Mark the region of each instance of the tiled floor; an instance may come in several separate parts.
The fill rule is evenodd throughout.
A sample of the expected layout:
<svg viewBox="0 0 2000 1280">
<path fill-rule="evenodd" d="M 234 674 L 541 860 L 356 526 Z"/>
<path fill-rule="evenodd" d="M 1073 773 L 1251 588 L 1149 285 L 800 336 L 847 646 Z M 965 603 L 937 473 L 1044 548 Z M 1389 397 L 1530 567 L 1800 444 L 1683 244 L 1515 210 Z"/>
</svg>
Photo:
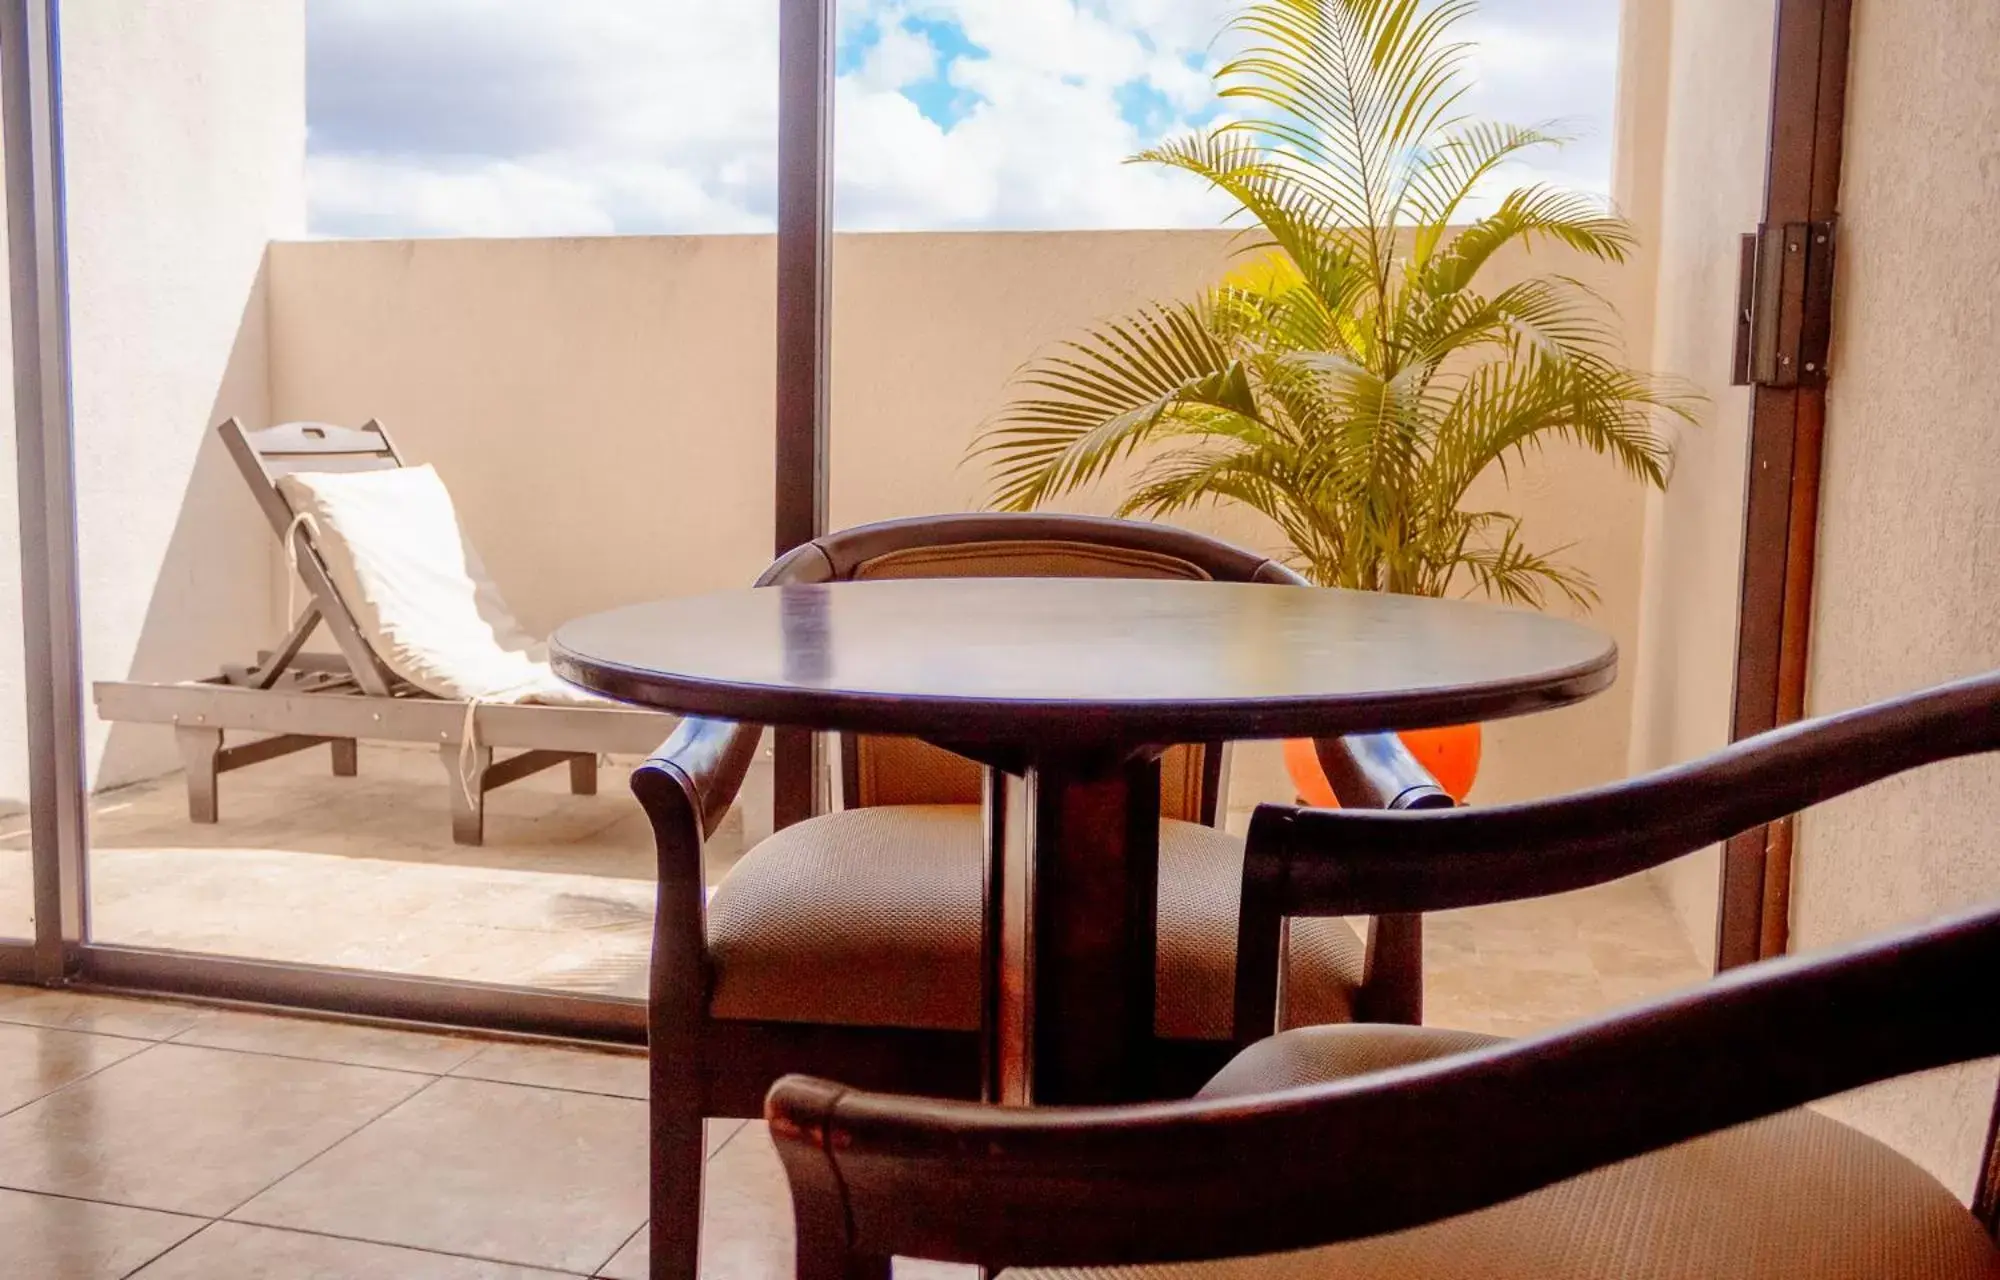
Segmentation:
<svg viewBox="0 0 2000 1280">
<path fill-rule="evenodd" d="M 346 1277 L 481 1280 L 559 1275 L 637 1277 L 645 1275 L 645 1066 L 639 1056 L 69 993 L 0 986 L 0 1276 L 67 1280 Z M 1518 1035 L 1701 979 L 1703 974 L 1643 879 L 1528 904 L 1432 916 L 1427 938 L 1428 1022 Z M 704 1224 L 704 1274 L 717 1280 L 779 1280 L 791 1274 L 790 1207 L 781 1170 L 761 1124 L 713 1123 Z"/>
<path fill-rule="evenodd" d="M 645 1165 L 644 1064 L 640 1057 L 0 986 L 0 1277 L 45 1280 L 345 1277 L 487 1280 L 563 1275 L 644 1276 Z M 706 1228 L 712 1274 L 779 1276 L 790 1266 L 790 1242 L 782 1176 L 762 1126 L 711 1125 L 712 1185 Z"/>
</svg>

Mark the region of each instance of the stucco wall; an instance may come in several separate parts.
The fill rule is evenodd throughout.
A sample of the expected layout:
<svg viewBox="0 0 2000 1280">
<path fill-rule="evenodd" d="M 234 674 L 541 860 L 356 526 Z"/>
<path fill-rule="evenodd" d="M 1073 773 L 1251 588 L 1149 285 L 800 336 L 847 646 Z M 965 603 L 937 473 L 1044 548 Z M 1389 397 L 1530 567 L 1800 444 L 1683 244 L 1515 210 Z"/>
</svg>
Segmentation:
<svg viewBox="0 0 2000 1280">
<path fill-rule="evenodd" d="M 1704 426 L 1682 432 L 1673 485 L 1647 503 L 1639 655 L 1635 668 L 1631 764 L 1637 772 L 1705 754 L 1727 743 L 1732 695 L 1749 419 L 1749 392 L 1729 386 L 1739 238 L 1761 219 L 1773 10 L 1769 0 L 1675 0 L 1671 6 L 1629 0 L 1624 66 L 1635 91 L 1625 102 L 1627 155 L 1658 157 L 1657 174 L 1636 163 L 1621 166 L 1620 179 L 1658 246 L 1651 362 L 1695 380 L 1711 399 Z M 1711 850 L 1655 871 L 1699 955 L 1713 955 L 1718 856 Z M 1663 41 L 1671 41 L 1663 82 L 1652 69 Z"/>
<path fill-rule="evenodd" d="M 65 4 L 63 33 L 81 599 L 87 678 L 175 679 L 211 673 L 223 660 L 244 658 L 244 642 L 267 641 L 273 610 L 267 534 L 212 439 L 210 425 L 233 412 L 259 422 L 268 416 L 262 261 L 269 238 L 299 234 L 303 226 L 304 24 L 302 0 L 159 0 L 147 4 Z M 178 767 L 169 735 L 100 725 L 90 717 L 87 746 L 95 780 L 101 786 Z"/>
<path fill-rule="evenodd" d="M 1808 710 L 1832 711 L 1933 682 L 2000 666 L 2000 373 L 1991 352 L 2000 327 L 2000 245 L 1981 233 L 2000 194 L 2000 10 L 1989 0 L 1940 0 L 1916 6 L 1859 0 L 1855 11 L 1835 320 Z M 1793 945 L 1810 949 L 2000 896 L 2000 762 L 1986 758 L 1908 776 L 1817 811 L 1802 824 L 1793 905 Z M 1996 1074 L 1990 1064 L 1849 1096 L 1834 1110 L 1922 1161 L 1963 1195 L 1971 1191 Z"/>
<path fill-rule="evenodd" d="M 435 462 L 453 490 L 472 538 L 525 623 L 543 631 L 569 616 L 635 599 L 741 585 L 770 557 L 773 244 L 760 236 L 279 243 L 270 252 L 271 384 L 274 417 L 358 421 L 380 415 L 413 460 Z M 964 454 L 977 425 L 999 404 L 1009 374 L 1041 346 L 1145 299 L 1183 297 L 1224 268 L 1230 237 L 1209 231 L 843 235 L 836 238 L 832 520 L 838 524 L 978 506 L 986 479 Z M 1630 654 L 1636 634 L 1642 496 L 1609 462 L 1554 446 L 1510 495 L 1489 490 L 1480 498 L 1518 506 L 1539 541 L 1577 544 L 1573 557 L 1598 580 L 1605 599 L 1596 616 Z M 1627 755 L 1625 685 L 1590 705 L 1493 729 L 1483 800 L 1563 789 L 1617 775 Z M 1630 316 L 1647 311 L 1642 272 L 1597 267 L 1546 249 L 1496 265 L 1496 282 L 1536 269 L 1573 271 L 1595 282 Z M 1275 748 L 1239 753 L 1239 795 L 1284 792 Z M 1239 516 L 1202 514 L 1194 522 L 1238 541 L 1276 548 L 1268 531 Z M 1105 510 L 1112 500 L 1101 494 L 1075 505 Z"/>
</svg>

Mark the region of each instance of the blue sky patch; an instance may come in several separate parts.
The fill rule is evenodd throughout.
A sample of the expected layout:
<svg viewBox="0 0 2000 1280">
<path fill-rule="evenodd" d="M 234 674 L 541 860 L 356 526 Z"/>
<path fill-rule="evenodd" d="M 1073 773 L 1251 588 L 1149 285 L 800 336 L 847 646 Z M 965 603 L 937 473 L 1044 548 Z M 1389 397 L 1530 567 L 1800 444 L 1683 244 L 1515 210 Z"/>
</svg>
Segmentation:
<svg viewBox="0 0 2000 1280">
<path fill-rule="evenodd" d="M 947 131 L 971 113 L 984 99 L 978 94 L 952 82 L 951 69 L 961 60 L 978 60 L 990 56 L 988 50 L 971 41 L 957 22 L 912 16 L 902 19 L 901 30 L 923 37 L 936 53 L 936 73 L 926 80 L 902 86 L 899 92 L 917 106 L 923 115 Z M 838 44 L 835 58 L 837 75 L 857 72 L 883 37 L 879 22 L 871 18 Z"/>
<path fill-rule="evenodd" d="M 1152 142 L 1183 123 L 1168 96 L 1146 79 L 1133 79 L 1116 87 L 1114 97 L 1122 118 L 1136 130 L 1142 138 Z"/>
<path fill-rule="evenodd" d="M 941 63 L 947 65 L 961 57 L 979 59 L 990 57 L 989 51 L 970 40 L 960 25 L 954 21 L 917 17 L 906 17 L 901 25 L 905 30 L 925 36 L 937 51 Z"/>
<path fill-rule="evenodd" d="M 947 131 L 969 115 L 984 99 L 981 95 L 949 82 L 947 76 L 942 74 L 929 80 L 903 87 L 901 94 L 917 105 L 922 114 Z"/>
</svg>

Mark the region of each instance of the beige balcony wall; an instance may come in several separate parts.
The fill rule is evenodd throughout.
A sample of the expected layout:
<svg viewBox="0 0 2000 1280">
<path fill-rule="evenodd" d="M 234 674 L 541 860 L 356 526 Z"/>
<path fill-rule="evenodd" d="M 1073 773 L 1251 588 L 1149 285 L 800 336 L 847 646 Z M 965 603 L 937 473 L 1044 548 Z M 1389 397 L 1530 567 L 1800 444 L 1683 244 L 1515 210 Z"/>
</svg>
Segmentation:
<svg viewBox="0 0 2000 1280">
<path fill-rule="evenodd" d="M 1626 7 L 1619 178 L 1621 193 L 1657 245 L 1658 301 L 1653 313 L 1652 362 L 1694 380 L 1711 399 L 1703 426 L 1682 432 L 1673 485 L 1648 503 L 1638 661 L 1635 666 L 1631 765 L 1638 772 L 1706 754 L 1729 741 L 1750 403 L 1747 390 L 1730 386 L 1739 236 L 1757 225 L 1762 203 L 1773 11 L 1770 0 L 1630 0 Z M 1698 955 L 1714 952 L 1718 862 L 1711 850 L 1656 871 Z"/>
<path fill-rule="evenodd" d="M 453 490 L 472 538 L 527 626 L 544 631 L 567 617 L 629 601 L 746 584 L 770 557 L 773 243 L 757 236 L 500 241 L 314 242 L 273 245 L 270 261 L 272 407 L 278 418 L 385 419 L 412 460 L 434 462 Z M 841 235 L 836 242 L 832 517 L 836 525 L 979 506 L 984 474 L 964 457 L 978 426 L 999 405 L 1008 376 L 1040 347 L 1145 299 L 1185 297 L 1225 268 L 1230 237 L 1210 231 Z M 1478 499 L 1520 509 L 1535 540 L 1567 544 L 1604 591 L 1596 619 L 1633 652 L 1644 496 L 1606 461 L 1559 446 L 1522 471 L 1511 494 L 1494 475 Z M 1628 697 L 1625 686 L 1583 707 L 1493 728 L 1481 799 L 1556 791 L 1618 775 L 1627 756 Z M 1573 271 L 1597 283 L 1628 316 L 1647 312 L 1645 272 L 1598 267 L 1547 247 L 1497 264 L 1495 285 L 1530 269 Z M 1287 794 L 1274 747 L 1239 756 L 1239 797 Z M 1245 543 L 1277 550 L 1269 531 L 1236 513 L 1204 513 L 1193 523 Z M 1100 493 L 1074 505 L 1103 511 L 1114 497 Z"/>
<path fill-rule="evenodd" d="M 2000 186 L 2000 9 L 1989 0 L 1937 0 L 1920 6 L 1861 0 L 1855 5 L 1839 260 L 1808 709 L 1818 714 L 2000 666 L 2000 370 L 1992 355 L 2000 327 L 2000 246 L 1987 234 Z M 1818 947 L 2000 897 L 2000 763 L 1989 757 L 1923 771 L 1826 807 L 1802 824 L 1792 909 L 1794 947 Z M 1991 1063 L 1846 1097 L 1833 1109 L 1919 1159 L 1962 1194 L 1970 1194 L 1997 1075 Z"/>
<path fill-rule="evenodd" d="M 85 668 L 89 679 L 181 679 L 205 675 L 270 641 L 274 610 L 268 534 L 211 436 L 210 425 L 233 412 L 261 425 L 268 415 L 262 262 L 271 237 L 297 235 L 303 225 L 304 21 L 302 0 L 120 1 L 62 6 L 77 485 Z M 100 725 L 87 715 L 89 758 L 99 786 L 178 768 L 170 733 Z"/>
</svg>

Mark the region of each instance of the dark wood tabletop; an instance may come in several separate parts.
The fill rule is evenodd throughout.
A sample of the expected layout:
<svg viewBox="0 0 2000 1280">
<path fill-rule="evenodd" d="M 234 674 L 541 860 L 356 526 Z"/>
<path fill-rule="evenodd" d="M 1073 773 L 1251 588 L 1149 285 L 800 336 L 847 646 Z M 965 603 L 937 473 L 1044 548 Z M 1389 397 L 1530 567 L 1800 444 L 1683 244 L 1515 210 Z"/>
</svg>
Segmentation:
<svg viewBox="0 0 2000 1280">
<path fill-rule="evenodd" d="M 1616 646 L 1607 636 L 1574 622 L 1474 602 L 1212 582 L 1049 578 L 893 580 L 747 589 L 632 606 L 567 623 L 552 638 L 552 664 L 561 677 L 614 698 L 678 712 L 792 727 L 905 734 L 955 742 L 1029 742 L 1053 733 L 1078 743 L 1177 742 L 1335 734 L 1432 726 L 1513 716 L 1574 702 L 1607 688 L 1615 678 Z"/>
</svg>

